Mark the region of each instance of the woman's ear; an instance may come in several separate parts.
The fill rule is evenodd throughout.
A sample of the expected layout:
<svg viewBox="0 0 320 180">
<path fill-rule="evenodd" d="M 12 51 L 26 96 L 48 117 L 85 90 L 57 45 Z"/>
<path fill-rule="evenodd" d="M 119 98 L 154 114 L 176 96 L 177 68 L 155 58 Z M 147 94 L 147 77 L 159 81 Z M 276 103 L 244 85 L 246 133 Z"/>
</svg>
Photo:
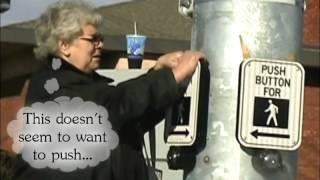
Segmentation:
<svg viewBox="0 0 320 180">
<path fill-rule="evenodd" d="M 58 45 L 58 49 L 63 56 L 68 57 L 70 56 L 70 44 L 67 42 L 63 40 L 59 40 Z"/>
</svg>

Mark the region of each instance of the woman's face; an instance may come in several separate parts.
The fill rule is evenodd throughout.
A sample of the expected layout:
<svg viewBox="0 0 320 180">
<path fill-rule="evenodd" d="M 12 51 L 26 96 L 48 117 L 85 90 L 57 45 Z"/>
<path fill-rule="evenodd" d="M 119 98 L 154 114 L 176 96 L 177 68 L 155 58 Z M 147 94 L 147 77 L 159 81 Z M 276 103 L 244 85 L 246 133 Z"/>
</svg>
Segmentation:
<svg viewBox="0 0 320 180">
<path fill-rule="evenodd" d="M 89 73 L 95 70 L 99 67 L 101 55 L 102 55 L 103 42 L 103 38 L 101 34 L 98 34 L 96 27 L 92 25 L 87 25 L 83 27 L 83 34 L 81 35 L 70 43 L 69 48 L 69 54 L 68 58 L 69 62 L 75 66 L 79 69 L 84 72 Z"/>
</svg>

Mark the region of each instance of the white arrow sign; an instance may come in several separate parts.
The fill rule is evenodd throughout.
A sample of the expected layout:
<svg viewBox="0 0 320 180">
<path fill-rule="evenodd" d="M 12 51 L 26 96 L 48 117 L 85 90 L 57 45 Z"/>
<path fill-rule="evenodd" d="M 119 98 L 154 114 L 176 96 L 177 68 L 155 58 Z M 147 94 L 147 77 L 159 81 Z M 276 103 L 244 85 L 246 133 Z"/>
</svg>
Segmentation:
<svg viewBox="0 0 320 180">
<path fill-rule="evenodd" d="M 200 62 L 186 90 L 182 104 L 177 108 L 172 110 L 173 118 L 171 122 L 170 127 L 165 130 L 170 131 L 168 136 L 166 140 L 166 143 L 177 146 L 191 146 L 195 141 L 197 132 L 198 110 L 199 101 L 200 79 L 201 66 Z M 180 115 L 175 116 L 177 113 Z"/>
</svg>

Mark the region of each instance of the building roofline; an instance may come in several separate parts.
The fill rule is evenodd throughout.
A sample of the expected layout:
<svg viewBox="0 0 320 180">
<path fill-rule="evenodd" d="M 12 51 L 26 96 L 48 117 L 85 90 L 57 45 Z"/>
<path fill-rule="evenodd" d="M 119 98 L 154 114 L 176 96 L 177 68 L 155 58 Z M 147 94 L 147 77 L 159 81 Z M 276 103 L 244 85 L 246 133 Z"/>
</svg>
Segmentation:
<svg viewBox="0 0 320 180">
<path fill-rule="evenodd" d="M 153 38 L 148 38 L 146 43 L 145 53 L 161 54 L 178 50 L 190 49 L 190 41 L 184 40 L 161 39 Z M 33 30 L 31 29 L 12 27 L 6 27 L 4 28 L 0 28 L 0 42 L 14 43 L 18 44 L 22 44 L 35 46 L 35 39 Z M 320 61 L 319 63 L 320 55 L 320 48 L 314 48 L 306 47 L 302 49 L 301 58 L 299 62 L 305 66 L 311 67 L 320 68 Z M 126 37 L 121 35 L 104 35 L 105 41 L 107 42 L 104 46 L 104 50 L 109 51 L 126 51 Z"/>
<path fill-rule="evenodd" d="M 154 53 L 159 54 L 166 53 L 172 51 L 184 49 L 190 49 L 190 42 L 186 40 L 179 40 L 163 39 L 151 38 L 147 38 L 146 46 L 145 51 L 147 53 Z M 34 31 L 31 29 L 12 27 L 7 27 L 3 28 L 0 28 L 0 41 L 3 42 L 21 44 L 30 45 L 35 46 L 36 44 L 34 35 Z M 105 42 L 107 42 L 104 46 L 104 50 L 121 51 L 126 51 L 126 39 L 125 35 L 104 35 Z"/>
</svg>

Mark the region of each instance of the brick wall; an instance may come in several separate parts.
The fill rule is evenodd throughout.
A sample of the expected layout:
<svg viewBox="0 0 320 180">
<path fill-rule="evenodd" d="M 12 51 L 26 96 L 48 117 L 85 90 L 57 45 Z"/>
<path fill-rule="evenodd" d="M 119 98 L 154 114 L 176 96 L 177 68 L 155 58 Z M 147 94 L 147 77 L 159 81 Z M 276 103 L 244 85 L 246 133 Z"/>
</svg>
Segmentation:
<svg viewBox="0 0 320 180">
<path fill-rule="evenodd" d="M 306 87 L 305 90 L 304 115 L 303 140 L 301 147 L 299 151 L 298 174 L 298 180 L 320 180 L 320 133 L 319 135 L 320 127 L 320 86 L 316 87 Z M 303 42 L 305 46 L 309 47 L 320 48 L 320 25 L 319 23 L 320 19 L 319 12 L 320 8 L 319 4 L 320 0 L 307 0 L 307 9 L 304 16 L 304 35 Z"/>
<path fill-rule="evenodd" d="M 24 86 L 20 94 L 16 96 L 4 97 L 0 99 L 0 119 L 1 117 L 0 126 L 0 148 L 9 151 L 11 151 L 11 147 L 12 141 L 9 137 L 6 130 L 8 123 L 16 118 L 16 114 L 19 109 L 23 106 L 25 102 L 25 98 L 27 91 L 28 81 L 26 81 Z"/>
<path fill-rule="evenodd" d="M 304 37 L 303 41 L 304 45 L 308 46 L 317 47 L 319 48 L 320 46 L 320 26 L 319 22 L 320 20 L 319 11 L 320 7 L 319 4 L 319 0 L 306 0 L 307 2 L 307 10 L 305 11 L 304 18 Z"/>
<path fill-rule="evenodd" d="M 305 87 L 304 117 L 303 134 L 303 139 L 301 147 L 299 151 L 298 171 L 298 175 L 299 179 L 297 180 L 320 180 L 319 174 L 320 152 L 320 138 L 319 134 L 320 116 L 320 87 Z"/>
</svg>

